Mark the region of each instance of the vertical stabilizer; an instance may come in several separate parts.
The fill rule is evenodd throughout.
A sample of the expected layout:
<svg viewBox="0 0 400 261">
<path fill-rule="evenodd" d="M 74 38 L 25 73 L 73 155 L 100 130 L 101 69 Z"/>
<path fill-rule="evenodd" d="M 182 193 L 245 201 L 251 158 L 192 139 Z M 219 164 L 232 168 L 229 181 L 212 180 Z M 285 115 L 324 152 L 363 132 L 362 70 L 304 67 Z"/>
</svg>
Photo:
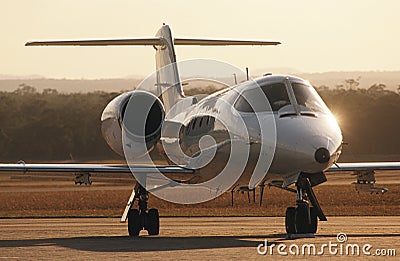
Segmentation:
<svg viewBox="0 0 400 261">
<path fill-rule="evenodd" d="M 157 80 L 157 85 L 158 93 L 162 93 L 161 97 L 163 101 L 166 111 L 169 111 L 173 105 L 179 101 L 184 95 L 179 75 L 178 68 L 176 62 L 176 57 L 174 49 L 174 42 L 172 36 L 171 31 L 168 25 L 163 25 L 159 30 L 155 36 L 161 38 L 162 45 L 154 45 L 156 52 L 155 56 L 156 60 Z"/>
</svg>

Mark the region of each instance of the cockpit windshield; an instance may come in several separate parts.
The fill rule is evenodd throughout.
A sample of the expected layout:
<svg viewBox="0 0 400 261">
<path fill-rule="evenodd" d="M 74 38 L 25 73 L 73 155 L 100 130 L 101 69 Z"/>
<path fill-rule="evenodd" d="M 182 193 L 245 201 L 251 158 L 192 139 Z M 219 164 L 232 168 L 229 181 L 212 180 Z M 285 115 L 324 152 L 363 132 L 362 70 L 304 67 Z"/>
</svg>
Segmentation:
<svg viewBox="0 0 400 261">
<path fill-rule="evenodd" d="M 296 82 L 291 82 L 292 87 L 297 101 L 298 105 L 300 105 L 300 109 L 302 109 L 301 107 L 303 106 L 315 112 L 329 112 L 329 110 L 314 88 L 308 84 Z"/>
<path fill-rule="evenodd" d="M 261 88 L 257 87 L 246 90 L 240 95 L 235 104 L 235 108 L 239 111 L 244 112 L 253 112 L 276 111 L 285 106 L 291 104 L 289 98 L 286 88 L 285 84 L 283 83 L 274 83 L 263 85 L 262 84 Z M 264 99 L 267 98 L 268 100 Z"/>
</svg>

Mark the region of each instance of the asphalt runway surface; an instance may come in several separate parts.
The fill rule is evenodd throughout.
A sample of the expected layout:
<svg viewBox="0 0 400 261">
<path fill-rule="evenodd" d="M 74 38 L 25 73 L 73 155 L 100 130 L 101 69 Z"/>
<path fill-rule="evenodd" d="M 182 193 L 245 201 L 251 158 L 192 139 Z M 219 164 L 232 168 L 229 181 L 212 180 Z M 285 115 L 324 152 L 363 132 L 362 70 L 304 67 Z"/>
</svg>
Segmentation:
<svg viewBox="0 0 400 261">
<path fill-rule="evenodd" d="M 78 218 L 36 219 L 0 219 L 0 259 L 9 260 L 46 260 L 63 259 L 72 260 L 105 259 L 129 259 L 184 260 L 239 259 L 239 260 L 294 257 L 302 259 L 326 257 L 330 258 L 335 257 L 354 259 L 357 254 L 357 244 L 359 251 L 358 258 L 364 258 L 369 254 L 373 257 L 385 254 L 385 258 L 395 260 L 393 249 L 400 256 L 400 217 L 380 217 L 351 216 L 347 217 L 328 217 L 328 222 L 320 222 L 319 231 L 314 238 L 287 239 L 284 233 L 284 217 L 227 217 L 161 218 L 160 236 L 147 236 L 145 231 L 141 232 L 141 236 L 136 238 L 128 238 L 126 224 L 120 223 L 118 219 L 112 218 Z M 337 238 L 338 233 L 345 233 L 348 240 L 344 241 L 345 237 Z M 279 243 L 284 246 L 279 253 L 278 248 Z M 316 245 L 315 256 L 313 249 L 310 244 Z M 367 244 L 372 245 L 366 248 L 364 253 L 363 248 Z M 268 248 L 263 247 L 267 241 Z M 332 249 L 327 249 L 330 243 Z M 285 252 L 289 256 L 282 256 Z M 265 248 L 267 253 L 263 255 Z"/>
</svg>

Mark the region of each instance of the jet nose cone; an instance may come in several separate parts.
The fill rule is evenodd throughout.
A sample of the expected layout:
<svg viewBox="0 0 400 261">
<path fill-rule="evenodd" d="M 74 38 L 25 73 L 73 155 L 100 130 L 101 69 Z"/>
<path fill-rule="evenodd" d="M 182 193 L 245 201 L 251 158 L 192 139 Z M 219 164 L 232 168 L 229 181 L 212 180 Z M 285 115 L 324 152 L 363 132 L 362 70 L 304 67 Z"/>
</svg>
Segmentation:
<svg viewBox="0 0 400 261">
<path fill-rule="evenodd" d="M 317 149 L 314 155 L 315 160 L 319 163 L 325 163 L 329 162 L 330 158 L 330 154 L 328 150 L 326 148 L 320 147 L 322 148 Z"/>
</svg>

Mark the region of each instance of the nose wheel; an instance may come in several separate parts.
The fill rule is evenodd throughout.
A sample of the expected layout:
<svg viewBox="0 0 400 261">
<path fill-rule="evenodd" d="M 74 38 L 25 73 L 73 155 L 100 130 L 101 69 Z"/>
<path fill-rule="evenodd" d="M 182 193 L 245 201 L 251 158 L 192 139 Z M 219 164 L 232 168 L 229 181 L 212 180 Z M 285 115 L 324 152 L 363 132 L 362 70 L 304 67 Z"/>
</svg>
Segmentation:
<svg viewBox="0 0 400 261">
<path fill-rule="evenodd" d="M 137 184 L 134 190 L 135 194 L 133 200 L 138 199 L 138 209 L 133 208 L 129 209 L 127 217 L 128 221 L 128 228 L 129 236 L 133 237 L 138 236 L 141 230 L 147 230 L 149 235 L 159 235 L 159 211 L 155 208 L 147 210 L 148 192 L 139 184 Z"/>
<path fill-rule="evenodd" d="M 286 231 L 288 235 L 301 234 L 313 234 L 317 232 L 318 222 L 318 217 L 322 222 L 327 220 L 325 216 L 322 211 L 313 191 L 308 178 L 300 177 L 296 184 L 297 190 L 297 194 L 296 207 L 288 207 L 286 211 L 285 220 L 285 225 Z M 312 204 L 312 208 L 306 200 L 307 197 Z"/>
<path fill-rule="evenodd" d="M 300 204 L 296 207 L 288 207 L 286 211 L 285 221 L 285 225 L 287 234 L 308 234 L 312 233 L 313 234 L 317 232 L 318 221 L 318 217 L 314 207 L 309 207 L 308 203 L 304 202 L 306 203 Z"/>
</svg>

